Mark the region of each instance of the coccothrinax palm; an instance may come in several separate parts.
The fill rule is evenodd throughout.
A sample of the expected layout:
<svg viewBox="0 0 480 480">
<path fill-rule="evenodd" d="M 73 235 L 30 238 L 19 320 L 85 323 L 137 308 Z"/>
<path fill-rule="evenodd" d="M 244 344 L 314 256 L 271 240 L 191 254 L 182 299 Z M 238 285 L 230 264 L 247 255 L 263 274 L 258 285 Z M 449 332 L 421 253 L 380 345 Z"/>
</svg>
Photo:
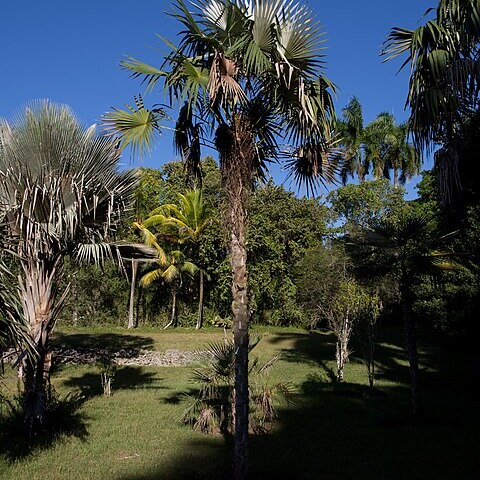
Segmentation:
<svg viewBox="0 0 480 480">
<path fill-rule="evenodd" d="M 219 152 L 223 184 L 227 192 L 228 206 L 225 218 L 229 230 L 232 277 L 232 310 L 236 360 L 234 458 L 235 478 L 245 479 L 248 463 L 248 327 L 250 319 L 247 286 L 247 259 L 245 241 L 248 198 L 255 178 L 265 173 L 268 161 L 284 159 L 293 179 L 305 183 L 309 190 L 335 177 L 335 155 L 330 155 L 332 122 L 334 110 L 331 94 L 334 85 L 323 75 L 323 34 L 313 12 L 300 2 L 285 0 L 198 0 L 187 5 L 184 0 L 175 0 L 173 17 L 182 24 L 179 45 L 167 44 L 171 50 L 158 68 L 130 58 L 122 63 L 124 68 L 145 82 L 150 90 L 162 81 L 169 100 L 180 107 L 175 136 L 176 145 L 190 172 L 198 175 L 200 162 L 200 144 L 213 139 L 211 143 Z M 160 129 L 161 113 L 146 110 L 141 103 L 136 110 L 115 110 L 106 115 L 106 122 L 124 143 L 130 142 L 135 146 L 150 145 L 156 131 Z M 280 149 L 279 143 L 289 144 Z"/>
<path fill-rule="evenodd" d="M 135 183 L 134 172 L 118 172 L 119 151 L 113 139 L 97 136 L 94 128 L 83 129 L 68 107 L 44 101 L 30 106 L 11 123 L 0 121 L 0 224 L 4 224 L 11 240 L 11 247 L 20 263 L 20 294 L 23 311 L 37 355 L 25 359 L 24 374 L 27 414 L 30 422 L 41 421 L 45 410 L 46 391 L 49 380 L 50 358 L 48 340 L 68 291 L 60 292 L 58 282 L 62 274 L 63 261 L 66 255 L 97 260 L 112 253 L 112 247 L 102 242 L 111 231 L 122 210 L 131 200 Z"/>
</svg>

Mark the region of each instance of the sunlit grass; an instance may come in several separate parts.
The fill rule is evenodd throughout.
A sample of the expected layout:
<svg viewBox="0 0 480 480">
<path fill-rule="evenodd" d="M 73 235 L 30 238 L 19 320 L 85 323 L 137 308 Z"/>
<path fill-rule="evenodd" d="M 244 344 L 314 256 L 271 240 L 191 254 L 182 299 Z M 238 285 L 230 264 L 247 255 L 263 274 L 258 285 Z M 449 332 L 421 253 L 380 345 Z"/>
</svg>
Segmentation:
<svg viewBox="0 0 480 480">
<path fill-rule="evenodd" d="M 375 395 L 367 395 L 367 375 L 355 349 L 345 372 L 345 385 L 339 385 L 330 381 L 334 364 L 334 342 L 327 333 L 308 334 L 299 330 L 261 329 L 263 339 L 253 353 L 265 359 L 277 354 L 282 356 L 272 373 L 272 380 L 292 381 L 297 391 L 294 407 L 281 407 L 278 424 L 271 435 L 251 438 L 252 478 L 401 479 L 472 479 L 476 478 L 477 432 L 480 417 L 465 374 L 465 360 L 461 353 L 436 344 L 421 342 L 420 348 L 429 417 L 427 426 L 417 427 L 410 422 L 408 371 L 400 331 L 388 331 L 378 347 L 379 376 Z M 95 366 L 66 366 L 54 373 L 53 382 L 60 394 L 79 389 L 87 398 L 81 409 L 88 433 L 85 440 L 71 436 L 62 439 L 47 449 L 35 451 L 10 463 L 7 458 L 0 459 L 0 478 L 7 480 L 114 479 L 123 480 L 146 479 L 230 479 L 228 470 L 231 460 L 231 439 L 220 436 L 204 436 L 181 424 L 180 417 L 186 405 L 182 393 L 196 387 L 191 381 L 191 367 L 120 367 L 113 384 L 114 394 L 108 398 L 101 395 L 99 368 Z M 127 335 L 132 337 L 130 344 L 161 350 L 172 349 L 187 350 L 203 349 L 210 341 L 224 338 L 221 329 L 198 332 L 186 330 L 161 332 L 148 329 L 132 332 L 104 328 L 93 330 L 64 330 L 57 335 L 56 341 L 68 345 L 105 344 L 106 339 L 121 344 Z M 7 372 L 7 385 L 14 391 L 16 381 L 13 372 Z"/>
</svg>

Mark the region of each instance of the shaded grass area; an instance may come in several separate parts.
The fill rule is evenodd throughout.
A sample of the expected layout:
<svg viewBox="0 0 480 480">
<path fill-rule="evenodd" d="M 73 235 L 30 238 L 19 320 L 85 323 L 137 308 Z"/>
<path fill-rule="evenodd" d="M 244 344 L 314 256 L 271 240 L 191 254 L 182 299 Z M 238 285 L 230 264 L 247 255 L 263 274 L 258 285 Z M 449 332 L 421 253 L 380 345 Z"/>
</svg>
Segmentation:
<svg viewBox="0 0 480 480">
<path fill-rule="evenodd" d="M 478 432 L 480 426 L 479 397 L 469 374 L 472 369 L 465 353 L 455 341 L 429 335 L 420 338 L 422 373 L 428 416 L 426 425 L 416 426 L 411 422 L 408 374 L 400 330 L 386 331 L 379 341 L 378 354 L 379 379 L 374 394 L 368 394 L 366 373 L 354 350 L 351 363 L 347 365 L 345 383 L 340 385 L 334 382 L 334 339 L 326 333 L 308 334 L 293 330 L 262 329 L 263 339 L 253 353 L 265 359 L 279 352 L 283 357 L 272 372 L 272 381 L 279 379 L 293 382 L 297 390 L 295 406 L 281 409 L 278 423 L 273 434 L 251 437 L 251 479 L 477 479 L 480 471 Z M 83 439 L 72 436 L 64 437 L 48 448 L 35 451 L 20 460 L 9 462 L 7 458 L 0 459 L 0 479 L 112 479 L 121 480 L 230 479 L 231 440 L 218 436 L 204 436 L 179 423 L 179 419 L 186 405 L 182 393 L 196 387 L 190 382 L 191 368 L 120 367 L 116 375 L 113 397 L 102 397 L 98 369 L 93 366 L 67 366 L 55 374 L 54 383 L 59 391 L 79 390 L 86 397 L 82 407 L 87 435 Z M 71 345 L 88 340 L 101 343 L 117 335 L 118 344 L 125 342 L 124 337 L 137 337 L 154 349 L 202 349 L 208 341 L 224 338 L 219 331 L 141 332 L 130 334 L 110 331 L 94 332 L 64 332 L 56 338 Z M 10 444 L 20 440 L 10 439 Z"/>
</svg>

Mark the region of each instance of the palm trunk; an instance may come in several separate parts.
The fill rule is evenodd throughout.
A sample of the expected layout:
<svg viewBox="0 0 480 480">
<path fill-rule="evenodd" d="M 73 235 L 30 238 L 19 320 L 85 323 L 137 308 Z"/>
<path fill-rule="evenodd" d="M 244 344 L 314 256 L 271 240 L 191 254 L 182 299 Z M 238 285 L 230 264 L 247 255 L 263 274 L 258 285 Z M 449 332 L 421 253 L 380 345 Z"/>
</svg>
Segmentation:
<svg viewBox="0 0 480 480">
<path fill-rule="evenodd" d="M 397 188 L 399 184 L 399 172 L 397 168 L 394 168 L 394 175 L 393 184 L 394 188 Z"/>
<path fill-rule="evenodd" d="M 177 326 L 177 313 L 176 309 L 177 297 L 177 293 L 176 288 L 172 288 L 172 302 L 171 319 L 171 323 L 175 329 Z"/>
<path fill-rule="evenodd" d="M 248 384 L 249 328 L 250 314 L 248 303 L 246 233 L 247 207 L 252 184 L 254 151 L 253 137 L 249 121 L 240 116 L 235 116 L 232 126 L 223 132 L 217 131 L 217 146 L 220 152 L 222 175 L 222 182 L 227 191 L 228 199 L 227 218 L 230 240 L 230 258 L 232 274 L 232 310 L 235 353 L 234 419 L 234 480 L 244 480 L 248 472 L 249 391 Z"/>
<path fill-rule="evenodd" d="M 197 319 L 196 328 L 198 330 L 202 328 L 203 324 L 204 302 L 204 273 L 202 269 L 200 269 L 199 274 L 199 296 L 198 315 Z"/>
<path fill-rule="evenodd" d="M 129 310 L 128 329 L 132 329 L 136 327 L 135 322 L 134 307 L 136 279 L 138 267 L 138 261 L 132 259 L 132 269 L 131 284 L 129 304 Z"/>
<path fill-rule="evenodd" d="M 418 354 L 415 330 L 415 324 L 410 311 L 410 294 L 408 286 L 402 286 L 402 304 L 404 325 L 406 348 L 408 356 L 411 385 L 411 391 L 413 412 L 416 419 L 419 420 L 423 419 L 424 415 L 424 410 L 423 401 L 419 381 L 419 367 Z"/>
<path fill-rule="evenodd" d="M 26 401 L 26 419 L 32 429 L 34 423 L 43 421 L 45 414 L 50 382 L 51 354 L 49 350 L 49 336 L 55 324 L 56 319 L 70 287 L 67 287 L 61 298 L 57 300 L 57 291 L 55 283 L 57 268 L 61 268 L 58 261 L 52 266 L 30 259 L 23 265 L 24 277 L 20 279 L 20 289 L 24 315 L 30 326 L 30 334 L 33 340 L 37 355 L 27 358 L 24 363 L 24 381 Z"/>
<path fill-rule="evenodd" d="M 244 230 L 241 235 L 237 236 L 232 232 L 232 242 L 231 263 L 233 276 L 232 295 L 232 302 L 233 324 L 235 351 L 235 421 L 234 444 L 234 463 L 236 480 L 244 480 L 248 469 L 248 417 L 249 405 L 248 372 L 249 335 L 248 328 L 250 317 L 250 313 L 248 308 L 246 254 Z"/>
</svg>

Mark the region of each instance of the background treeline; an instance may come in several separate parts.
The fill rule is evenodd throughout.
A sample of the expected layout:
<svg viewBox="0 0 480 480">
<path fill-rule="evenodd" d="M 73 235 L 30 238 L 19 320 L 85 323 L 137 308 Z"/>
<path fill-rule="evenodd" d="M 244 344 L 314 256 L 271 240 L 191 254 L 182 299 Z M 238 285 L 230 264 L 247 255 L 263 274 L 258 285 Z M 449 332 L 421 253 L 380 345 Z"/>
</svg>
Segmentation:
<svg viewBox="0 0 480 480">
<path fill-rule="evenodd" d="M 422 216 L 428 224 L 428 236 L 435 237 L 459 229 L 449 242 L 448 248 L 457 253 L 458 268 L 445 270 L 434 276 L 420 273 L 415 277 L 413 309 L 417 324 L 452 331 L 464 331 L 473 328 L 479 288 L 477 260 L 480 250 L 480 214 L 477 206 L 463 206 L 462 215 L 452 220 L 451 205 L 444 209 L 440 202 L 435 171 L 424 173 L 418 188 L 419 197 L 412 201 L 404 200 L 404 187 L 392 185 L 386 178 L 339 187 L 326 196 L 313 199 L 300 198 L 271 182 L 257 186 L 251 200 L 248 231 L 249 279 L 253 323 L 266 325 L 315 327 L 322 324 L 321 307 L 328 304 L 342 274 L 339 268 L 328 268 L 333 263 L 350 268 L 353 262 L 341 262 L 346 255 L 343 238 L 382 219 L 393 219 L 409 213 Z M 128 322 L 132 272 L 132 264 L 126 261 L 124 272 L 119 272 L 117 264 L 113 262 L 102 267 L 90 266 L 81 268 L 67 264 L 66 281 L 71 282 L 71 294 L 61 318 L 61 323 L 82 326 L 105 324 L 126 326 Z M 212 222 L 202 235 L 199 248 L 192 261 L 205 271 L 205 325 L 228 325 L 231 307 L 231 279 L 226 240 L 221 220 L 224 210 L 224 202 L 218 166 L 211 157 L 203 161 L 203 191 L 207 204 L 213 209 Z M 160 205 L 179 203 L 177 194 L 185 191 L 183 164 L 169 162 L 159 170 L 142 168 L 137 171 L 140 178 L 134 207 L 127 213 L 116 239 L 134 240 L 139 238 L 131 228 L 133 221 L 144 221 L 152 211 Z M 148 287 L 140 287 L 139 280 L 148 266 L 143 265 L 136 277 L 133 308 L 135 325 L 164 326 L 169 321 L 171 299 L 168 282 L 154 282 Z M 400 322 L 399 293 L 395 273 L 375 279 L 355 271 L 358 281 L 379 293 L 382 301 L 382 322 Z M 185 275 L 178 296 L 178 321 L 181 326 L 196 326 L 198 305 L 198 279 Z"/>
</svg>

